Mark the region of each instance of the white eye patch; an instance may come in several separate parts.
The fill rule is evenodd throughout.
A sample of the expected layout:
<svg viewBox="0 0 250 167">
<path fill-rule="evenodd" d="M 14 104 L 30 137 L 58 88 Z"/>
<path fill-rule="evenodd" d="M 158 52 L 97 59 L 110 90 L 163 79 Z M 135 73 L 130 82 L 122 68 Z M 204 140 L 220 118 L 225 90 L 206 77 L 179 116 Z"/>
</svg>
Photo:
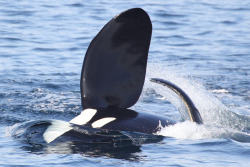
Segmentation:
<svg viewBox="0 0 250 167">
<path fill-rule="evenodd" d="M 98 111 L 94 109 L 86 109 L 82 111 L 80 115 L 77 116 L 70 121 L 70 123 L 79 125 L 83 125 L 90 121 L 96 113 Z"/>
<path fill-rule="evenodd" d="M 92 127 L 95 128 L 100 128 L 109 123 L 117 119 L 113 117 L 105 117 L 107 118 L 103 118 L 96 121 L 92 123 Z"/>
</svg>

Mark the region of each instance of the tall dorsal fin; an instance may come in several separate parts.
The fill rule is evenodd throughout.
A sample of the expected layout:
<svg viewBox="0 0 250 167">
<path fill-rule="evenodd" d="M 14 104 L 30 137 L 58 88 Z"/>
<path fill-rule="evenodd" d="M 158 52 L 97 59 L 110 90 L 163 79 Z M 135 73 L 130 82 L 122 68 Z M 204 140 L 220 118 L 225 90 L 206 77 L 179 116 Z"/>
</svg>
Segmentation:
<svg viewBox="0 0 250 167">
<path fill-rule="evenodd" d="M 128 108 L 135 104 L 139 98 L 144 84 L 147 62 L 148 52 L 150 44 L 152 29 L 151 21 L 147 13 L 143 10 L 139 8 L 134 8 L 121 13 L 108 22 L 91 42 L 86 53 L 82 69 L 81 80 L 81 88 L 82 108 Z"/>
<path fill-rule="evenodd" d="M 203 122 L 199 112 L 196 108 L 194 104 L 187 94 L 184 91 L 174 84 L 168 81 L 161 79 L 155 78 L 151 78 L 151 80 L 150 81 L 161 84 L 161 85 L 166 86 L 172 90 L 181 98 L 185 105 L 187 109 L 190 120 L 190 121 L 195 122 L 199 124 L 202 124 Z"/>
</svg>

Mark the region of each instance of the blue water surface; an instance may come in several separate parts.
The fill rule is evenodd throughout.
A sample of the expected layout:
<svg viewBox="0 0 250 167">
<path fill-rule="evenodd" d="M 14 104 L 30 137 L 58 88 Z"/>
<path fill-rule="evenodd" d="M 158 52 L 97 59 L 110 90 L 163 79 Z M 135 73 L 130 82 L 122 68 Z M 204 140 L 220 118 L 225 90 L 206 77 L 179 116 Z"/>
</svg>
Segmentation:
<svg viewBox="0 0 250 167">
<path fill-rule="evenodd" d="M 250 0 L 241 1 L 235 0 L 227 1 L 205 0 L 182 0 L 168 1 L 162 0 L 154 1 L 150 0 L 140 1 L 126 0 L 109 1 L 97 0 L 90 1 L 82 0 L 42 0 L 34 0 L 30 1 L 20 0 L 12 0 L 8 1 L 0 0 L 0 162 L 0 166 L 128 166 L 243 166 L 248 167 L 250 163 L 250 82 Z M 82 64 L 87 47 L 93 38 L 112 17 L 123 11 L 137 6 L 148 12 L 153 24 L 153 31 L 149 55 L 147 75 L 144 89 L 141 97 L 133 109 L 166 116 L 181 122 L 173 126 L 163 128 L 158 134 L 165 136 L 162 141 L 122 148 L 118 146 L 110 145 L 91 147 L 86 146 L 83 151 L 74 151 L 71 146 L 64 144 L 57 147 L 47 147 L 41 150 L 38 146 L 20 142 L 11 137 L 11 129 L 19 124 L 29 120 L 50 119 L 56 119 L 68 121 L 81 112 L 80 89 L 80 76 Z M 192 99 L 199 110 L 204 121 L 204 125 L 197 125 L 181 118 L 179 112 L 183 107 L 167 89 L 148 82 L 151 77 L 158 77 L 169 80 L 182 88 Z"/>
</svg>

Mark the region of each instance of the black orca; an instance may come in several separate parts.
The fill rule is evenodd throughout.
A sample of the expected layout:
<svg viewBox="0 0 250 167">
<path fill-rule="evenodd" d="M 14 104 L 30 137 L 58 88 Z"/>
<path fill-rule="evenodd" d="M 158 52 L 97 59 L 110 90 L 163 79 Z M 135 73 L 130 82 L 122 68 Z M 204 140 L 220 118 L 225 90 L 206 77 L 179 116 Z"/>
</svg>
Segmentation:
<svg viewBox="0 0 250 167">
<path fill-rule="evenodd" d="M 22 135 L 28 138 L 29 142 L 40 141 L 46 143 L 74 141 L 87 142 L 106 142 L 122 136 L 128 136 L 126 132 L 149 134 L 155 134 L 159 129 L 160 125 L 167 126 L 175 124 L 175 121 L 164 117 L 132 110 L 128 109 L 137 102 L 141 94 L 145 79 L 148 55 L 152 31 L 152 26 L 151 21 L 148 15 L 143 9 L 138 8 L 134 8 L 123 12 L 112 19 L 108 22 L 91 42 L 87 50 L 83 63 L 80 84 L 82 109 L 82 113 L 68 122 L 56 120 L 47 120 L 33 121 L 22 124 L 19 128 L 14 130 L 14 136 L 18 137 Z M 155 78 L 150 80 L 165 86 L 176 92 L 185 104 L 191 121 L 201 124 L 202 120 L 199 113 L 194 104 L 187 94 L 177 86 L 168 81 Z M 130 139 L 125 137 L 124 140 Z"/>
</svg>

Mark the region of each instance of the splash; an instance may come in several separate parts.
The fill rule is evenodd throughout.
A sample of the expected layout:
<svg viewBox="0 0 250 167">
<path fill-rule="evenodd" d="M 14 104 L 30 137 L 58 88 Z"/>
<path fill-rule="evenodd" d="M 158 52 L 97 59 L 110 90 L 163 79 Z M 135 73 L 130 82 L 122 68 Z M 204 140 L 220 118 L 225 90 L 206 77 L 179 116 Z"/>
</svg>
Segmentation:
<svg viewBox="0 0 250 167">
<path fill-rule="evenodd" d="M 178 109 L 181 114 L 183 122 L 177 124 L 172 126 L 167 127 L 163 127 L 157 134 L 165 136 L 176 137 L 174 138 L 191 139 L 218 138 L 229 138 L 234 139 L 238 141 L 246 141 L 250 142 L 249 132 L 250 126 L 250 118 L 246 116 L 243 116 L 231 111 L 218 99 L 214 95 L 212 90 L 208 91 L 203 85 L 202 81 L 198 81 L 190 77 L 186 77 L 185 74 L 180 74 L 177 69 L 167 67 L 162 65 L 158 63 L 154 64 L 150 63 L 148 68 L 146 81 L 145 86 L 145 90 L 153 88 L 155 92 L 163 96 L 162 100 L 166 99 L 166 100 L 171 102 Z M 183 90 L 187 93 L 192 100 L 199 111 L 204 122 L 204 125 L 198 125 L 189 121 L 187 116 L 185 116 L 185 108 L 178 96 L 176 95 L 165 87 L 149 82 L 149 79 L 155 77 L 161 78 L 172 82 L 177 85 Z M 220 91 L 220 93 L 228 93 L 230 92 L 224 91 Z"/>
<path fill-rule="evenodd" d="M 250 134 L 232 129 L 228 128 L 224 128 L 215 126 L 205 125 L 199 125 L 193 122 L 187 121 L 183 122 L 181 122 L 171 126 L 165 127 L 161 127 L 161 130 L 156 133 L 156 135 L 160 135 L 168 137 L 173 137 L 179 139 L 202 139 L 221 138 L 225 139 L 229 138 L 240 142 L 250 142 Z"/>
</svg>

